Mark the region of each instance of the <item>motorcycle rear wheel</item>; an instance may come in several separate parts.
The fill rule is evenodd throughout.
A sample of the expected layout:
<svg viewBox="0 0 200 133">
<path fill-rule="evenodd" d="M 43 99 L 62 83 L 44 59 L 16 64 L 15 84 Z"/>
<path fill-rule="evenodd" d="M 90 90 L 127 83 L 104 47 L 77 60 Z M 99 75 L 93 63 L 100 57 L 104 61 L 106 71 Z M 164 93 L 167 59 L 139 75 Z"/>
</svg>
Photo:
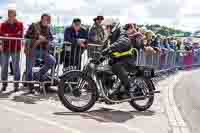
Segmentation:
<svg viewBox="0 0 200 133">
<path fill-rule="evenodd" d="M 151 79 L 142 78 L 142 81 L 143 79 L 147 87 L 146 89 L 148 89 L 148 93 L 152 93 L 150 94 L 152 95 L 144 99 L 147 99 L 147 103 L 146 101 L 145 105 L 140 105 L 136 102 L 139 100 L 131 100 L 129 103 L 132 107 L 138 111 L 145 111 L 151 107 L 154 101 L 154 95 L 153 91 L 155 90 L 155 87 Z"/>
</svg>

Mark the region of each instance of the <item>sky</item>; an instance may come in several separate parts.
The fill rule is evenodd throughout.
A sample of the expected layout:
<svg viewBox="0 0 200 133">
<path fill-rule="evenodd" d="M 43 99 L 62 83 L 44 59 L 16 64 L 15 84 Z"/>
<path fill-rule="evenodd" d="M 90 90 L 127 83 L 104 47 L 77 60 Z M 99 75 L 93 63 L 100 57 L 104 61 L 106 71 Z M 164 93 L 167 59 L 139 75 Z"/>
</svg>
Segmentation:
<svg viewBox="0 0 200 133">
<path fill-rule="evenodd" d="M 171 27 L 188 31 L 193 31 L 200 30 L 200 0 L 0 0 L 0 15 L 6 16 L 6 12 L 8 8 L 16 8 L 17 10 L 18 18 L 28 23 L 34 22 L 39 20 L 42 13 L 50 13 L 53 17 L 53 24 L 65 25 L 71 23 L 72 17 L 79 17 L 83 19 L 83 22 L 88 24 L 93 23 L 93 18 L 97 15 L 112 16 L 119 19 L 122 24 L 132 22 L 143 24 L 157 24 L 169 26 Z"/>
</svg>

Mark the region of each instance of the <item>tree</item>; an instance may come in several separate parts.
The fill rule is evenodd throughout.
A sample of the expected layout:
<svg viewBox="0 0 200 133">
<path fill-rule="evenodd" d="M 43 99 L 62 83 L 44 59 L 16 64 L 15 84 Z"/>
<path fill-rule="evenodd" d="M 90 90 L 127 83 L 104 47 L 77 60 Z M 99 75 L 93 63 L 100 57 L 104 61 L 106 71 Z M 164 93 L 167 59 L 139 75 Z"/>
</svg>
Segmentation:
<svg viewBox="0 0 200 133">
<path fill-rule="evenodd" d="M 164 28 L 162 28 L 155 33 L 158 34 L 159 34 L 163 36 L 169 36 L 170 35 L 168 29 Z"/>
</svg>

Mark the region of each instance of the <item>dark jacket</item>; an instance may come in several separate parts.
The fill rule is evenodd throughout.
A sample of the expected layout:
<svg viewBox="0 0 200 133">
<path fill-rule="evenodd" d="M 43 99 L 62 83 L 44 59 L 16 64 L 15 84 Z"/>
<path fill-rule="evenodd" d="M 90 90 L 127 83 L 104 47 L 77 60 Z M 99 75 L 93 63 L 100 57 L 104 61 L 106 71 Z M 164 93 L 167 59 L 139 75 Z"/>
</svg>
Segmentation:
<svg viewBox="0 0 200 133">
<path fill-rule="evenodd" d="M 86 29 L 82 27 L 81 28 L 79 32 L 77 34 L 75 31 L 73 27 L 74 26 L 70 26 L 65 29 L 64 36 L 64 40 L 65 42 L 69 42 L 72 43 L 71 47 L 71 51 L 65 51 L 65 45 L 63 45 L 63 49 L 64 49 L 61 54 L 61 64 L 65 59 L 65 63 L 68 63 L 69 62 L 73 64 L 78 64 L 74 62 L 80 62 L 81 57 L 80 57 L 82 52 L 83 52 L 82 48 L 80 48 L 80 44 L 78 44 L 78 39 L 86 39 L 87 41 L 88 37 L 88 33 Z M 71 61 L 67 60 L 70 58 Z M 76 60 L 73 59 L 76 58 Z M 65 54 L 66 53 L 68 54 Z M 68 56 L 70 57 L 67 57 Z"/>
<path fill-rule="evenodd" d="M 11 37 L 22 38 L 23 36 L 23 24 L 20 22 L 16 20 L 17 21 L 13 24 L 8 23 L 8 21 L 5 21 L 5 22 L 1 24 L 0 33 L 1 36 L 9 37 Z M 10 52 L 19 52 L 21 49 L 21 42 L 19 39 L 18 41 L 14 40 L 4 40 L 3 43 L 3 51 L 5 52 L 9 51 Z M 7 36 L 6 35 L 7 33 Z"/>
<path fill-rule="evenodd" d="M 131 49 L 132 47 L 131 48 L 131 43 L 127 33 L 124 29 L 120 28 L 119 28 L 115 30 L 110 37 L 111 44 L 110 48 L 112 52 L 125 52 Z"/>
<path fill-rule="evenodd" d="M 110 37 L 111 44 L 110 48 L 112 52 L 112 53 L 117 52 L 121 53 L 129 51 L 133 47 L 130 40 L 128 36 L 128 33 L 122 28 L 117 28 L 119 29 L 115 30 Z M 136 55 L 135 54 L 131 56 L 130 55 L 128 56 L 123 56 L 119 58 L 114 58 L 116 57 L 112 58 L 115 60 L 113 60 L 114 62 L 112 63 L 117 62 L 121 62 L 127 64 L 134 64 L 136 59 Z"/>
<path fill-rule="evenodd" d="M 35 48 L 40 49 L 38 48 L 47 49 L 48 47 L 49 41 L 52 41 L 53 40 L 53 36 L 51 32 L 51 30 L 49 26 L 46 26 L 46 27 L 41 24 L 41 22 L 37 22 L 39 23 L 35 23 L 31 24 L 26 33 L 25 38 L 30 39 L 30 44 L 26 44 L 26 45 L 30 45 L 30 48 L 33 48 L 34 46 L 35 41 L 38 40 L 40 35 L 44 36 L 45 37 L 47 41 L 43 42 L 41 42 L 41 44 Z"/>
<path fill-rule="evenodd" d="M 77 42 L 78 39 L 86 39 L 87 41 L 88 37 L 88 33 L 87 30 L 81 27 L 80 31 L 77 33 L 75 31 L 73 27 L 71 25 L 69 28 L 68 26 L 65 30 L 64 35 L 64 41 L 67 41 L 72 43 L 72 46 L 79 45 Z"/>
</svg>

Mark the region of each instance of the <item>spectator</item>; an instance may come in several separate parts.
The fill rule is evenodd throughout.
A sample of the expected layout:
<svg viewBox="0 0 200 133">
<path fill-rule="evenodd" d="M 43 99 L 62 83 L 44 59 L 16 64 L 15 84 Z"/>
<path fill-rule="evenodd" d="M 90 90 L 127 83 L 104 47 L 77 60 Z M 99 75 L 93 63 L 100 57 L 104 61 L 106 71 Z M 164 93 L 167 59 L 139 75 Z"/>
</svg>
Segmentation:
<svg viewBox="0 0 200 133">
<path fill-rule="evenodd" d="M 182 43 L 180 39 L 178 40 L 177 41 L 177 47 L 176 45 L 177 50 L 181 50 Z"/>
<path fill-rule="evenodd" d="M 94 23 L 92 27 L 90 28 L 89 33 L 89 41 L 95 43 L 99 44 L 103 44 L 103 42 L 105 38 L 105 33 L 103 28 L 101 24 L 104 19 L 104 17 L 102 16 L 96 16 L 98 17 L 94 18 Z"/>
<path fill-rule="evenodd" d="M 132 35 L 137 32 L 136 27 L 136 25 L 134 24 L 128 23 L 130 24 L 126 24 L 124 28 L 125 28 L 126 32 L 127 31 L 129 36 L 133 36 Z"/>
<path fill-rule="evenodd" d="M 160 47 L 161 49 L 160 43 L 161 39 L 160 35 L 155 36 L 157 37 L 153 36 L 150 46 L 156 51 L 154 52 L 161 52 Z"/>
<path fill-rule="evenodd" d="M 106 37 L 102 24 L 103 19 L 104 21 L 104 17 L 102 16 L 96 16 L 98 17 L 94 18 L 94 22 L 93 26 L 89 29 L 89 42 L 97 44 L 104 46 L 105 46 L 105 43 L 104 42 L 106 41 L 105 37 L 106 39 L 105 35 Z M 89 48 L 89 57 L 95 58 L 99 56 L 100 55 L 95 53 L 99 52 L 100 53 L 102 49 L 102 47 L 97 47 L 93 46 Z"/>
<path fill-rule="evenodd" d="M 2 59 L 2 64 L 1 79 L 4 81 L 8 80 L 8 69 L 10 58 L 10 57 L 12 58 L 12 62 L 14 74 L 14 77 L 15 81 L 21 80 L 20 79 L 20 69 L 19 64 L 20 60 L 21 42 L 20 40 L 3 40 Z M 7 37 L 11 37 L 22 38 L 23 36 L 23 24 L 16 19 L 16 10 L 14 9 L 9 9 L 8 12 L 8 20 L 2 23 L 0 33 L 1 36 Z M 17 91 L 18 91 L 19 84 L 15 82 L 14 86 L 14 90 Z M 3 83 L 2 91 L 5 91 L 7 87 L 7 83 Z"/>
<path fill-rule="evenodd" d="M 47 77 L 46 73 L 47 73 L 49 69 L 50 69 L 55 65 L 56 61 L 54 57 L 48 53 L 49 42 L 53 40 L 49 25 L 49 15 L 47 14 L 43 14 L 41 17 L 41 18 L 40 22 L 31 24 L 25 36 L 26 38 L 31 39 L 29 43 L 27 42 L 25 49 L 26 59 L 26 77 L 28 81 L 34 80 L 38 80 L 42 81 L 46 79 Z M 32 72 L 32 68 L 34 67 L 37 58 L 41 58 L 44 60 L 44 64 L 38 72 L 34 73 Z M 32 84 L 29 84 L 31 94 L 33 92 L 33 88 L 34 89 Z"/>
<path fill-rule="evenodd" d="M 152 47 L 154 49 L 154 53 L 156 53 L 157 50 L 157 52 L 160 51 L 159 48 L 160 47 L 159 44 L 159 38 L 156 38 L 154 33 L 152 31 L 148 30 L 145 34 L 144 32 L 146 41 L 146 47 Z"/>
<path fill-rule="evenodd" d="M 173 37 L 169 38 L 168 39 L 169 47 L 173 50 L 175 51 L 176 49 L 177 42 L 176 41 Z"/>
<path fill-rule="evenodd" d="M 131 40 L 131 45 L 132 43 L 133 47 L 139 49 L 144 48 L 144 38 L 143 33 L 142 35 L 139 31 L 138 33 L 135 28 L 137 28 L 132 24 L 126 24 L 124 28 L 127 32 L 130 40 Z"/>
<path fill-rule="evenodd" d="M 81 20 L 79 18 L 75 18 L 73 21 L 71 26 L 66 28 L 65 30 L 64 37 L 64 41 L 72 43 L 71 48 L 71 49 L 70 53 L 66 51 L 65 55 L 68 55 L 64 57 L 65 62 L 64 63 L 64 67 L 66 68 L 70 66 L 77 67 L 74 69 L 80 69 L 81 61 L 81 56 L 83 52 L 83 49 L 86 48 L 86 44 L 88 39 L 88 34 L 86 30 L 82 27 L 81 26 Z"/>
<path fill-rule="evenodd" d="M 153 48 L 149 46 L 144 46 L 144 35 L 136 30 L 137 26 L 136 28 L 136 25 L 132 24 L 126 24 L 124 28 L 127 32 L 130 40 L 131 40 L 131 44 L 132 44 L 134 48 L 139 49 L 137 50 L 141 49 L 145 50 L 147 53 L 151 53 L 155 52 Z"/>
<path fill-rule="evenodd" d="M 167 38 L 164 38 L 162 43 L 161 44 L 161 48 L 166 51 L 171 49 L 169 45 L 168 40 Z"/>
<path fill-rule="evenodd" d="M 147 41 L 148 39 L 149 45 L 151 41 L 155 35 L 151 30 L 147 30 L 147 33 L 146 31 L 145 35 Z"/>
</svg>

